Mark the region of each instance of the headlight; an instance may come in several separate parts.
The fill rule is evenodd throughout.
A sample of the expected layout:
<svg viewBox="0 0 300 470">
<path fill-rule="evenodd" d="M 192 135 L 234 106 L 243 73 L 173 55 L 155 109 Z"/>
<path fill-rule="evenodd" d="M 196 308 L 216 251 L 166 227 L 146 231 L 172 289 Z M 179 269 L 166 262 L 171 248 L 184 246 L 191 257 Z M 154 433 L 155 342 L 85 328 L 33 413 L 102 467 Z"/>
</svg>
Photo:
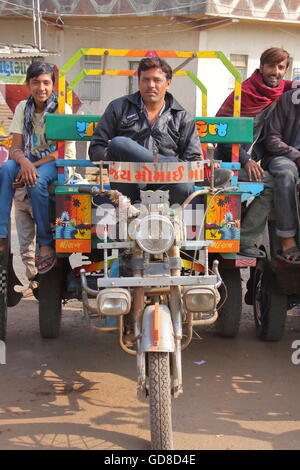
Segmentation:
<svg viewBox="0 0 300 470">
<path fill-rule="evenodd" d="M 190 289 L 184 294 L 183 298 L 185 305 L 186 309 L 190 312 L 207 312 L 215 310 L 218 300 L 217 291 L 208 287 L 204 287 L 202 288 L 194 288 Z"/>
<path fill-rule="evenodd" d="M 97 306 L 99 314 L 104 315 L 111 316 L 127 314 L 130 310 L 131 304 L 131 298 L 129 292 L 125 289 L 115 288 L 117 289 L 112 288 L 110 289 L 105 289 L 99 292 L 97 296 Z"/>
<path fill-rule="evenodd" d="M 141 219 L 139 224 L 137 225 L 136 240 L 141 249 L 151 254 L 159 254 L 168 251 L 174 243 L 175 235 L 174 228 L 171 221 L 167 217 L 160 215 L 156 214 L 152 214 Z"/>
</svg>

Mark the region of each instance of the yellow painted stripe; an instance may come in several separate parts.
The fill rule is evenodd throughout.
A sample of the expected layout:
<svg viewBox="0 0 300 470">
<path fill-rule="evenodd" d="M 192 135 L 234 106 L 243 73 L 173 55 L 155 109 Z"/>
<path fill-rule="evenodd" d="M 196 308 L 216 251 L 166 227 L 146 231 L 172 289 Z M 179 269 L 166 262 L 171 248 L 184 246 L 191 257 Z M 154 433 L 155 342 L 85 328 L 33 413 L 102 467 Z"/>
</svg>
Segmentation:
<svg viewBox="0 0 300 470">
<path fill-rule="evenodd" d="M 235 82 L 235 94 L 234 105 L 233 116 L 236 117 L 240 117 L 241 98 L 242 86 L 242 84 L 236 81 Z"/>
<path fill-rule="evenodd" d="M 217 56 L 216 51 L 182 51 L 160 50 L 151 50 L 129 49 L 122 49 L 90 48 L 85 51 L 85 55 L 104 55 L 107 50 L 108 55 L 119 57 L 126 56 L 137 57 L 141 57 L 150 56 L 153 51 L 158 57 L 188 58 L 194 55 L 198 58 L 216 58 Z"/>
<path fill-rule="evenodd" d="M 134 70 L 111 70 L 111 69 L 105 71 L 105 75 L 113 75 L 111 76 L 118 75 L 137 75 L 137 72 Z M 86 75 L 102 75 L 103 73 L 103 69 L 86 69 L 85 72 Z M 173 76 L 187 76 L 189 72 L 185 71 L 181 71 L 174 72 Z"/>
<path fill-rule="evenodd" d="M 65 91 L 66 81 L 64 76 L 60 77 L 59 76 L 58 91 L 58 112 L 62 114 L 66 113 L 65 112 Z"/>
<path fill-rule="evenodd" d="M 183 259 L 181 259 L 181 263 L 184 268 L 188 269 L 192 269 L 192 261 Z M 193 270 L 195 271 L 204 272 L 204 266 L 199 263 L 194 263 L 194 265 Z"/>
<path fill-rule="evenodd" d="M 125 56 L 128 54 L 129 50 L 127 49 L 121 50 L 123 49 L 103 49 L 91 48 L 86 50 L 85 55 L 104 55 L 108 50 L 108 55 L 116 56 L 120 57 L 121 56 Z"/>
<path fill-rule="evenodd" d="M 68 91 L 67 94 L 67 102 L 68 104 L 72 109 L 73 105 L 73 93 L 72 91 Z"/>
</svg>

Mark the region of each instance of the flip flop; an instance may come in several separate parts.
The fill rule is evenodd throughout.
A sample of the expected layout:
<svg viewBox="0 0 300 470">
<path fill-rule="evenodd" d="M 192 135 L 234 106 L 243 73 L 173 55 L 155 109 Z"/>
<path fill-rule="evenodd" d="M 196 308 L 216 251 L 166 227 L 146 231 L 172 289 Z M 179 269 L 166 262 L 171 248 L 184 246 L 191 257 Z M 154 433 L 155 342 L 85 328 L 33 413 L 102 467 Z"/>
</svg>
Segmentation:
<svg viewBox="0 0 300 470">
<path fill-rule="evenodd" d="M 31 297 L 33 296 L 33 292 L 31 288 L 29 286 L 28 288 L 24 290 L 22 294 L 24 299 L 25 298 Z"/>
<path fill-rule="evenodd" d="M 240 249 L 238 254 L 244 256 L 254 258 L 265 258 L 266 256 L 265 252 L 262 250 L 261 250 L 255 246 L 250 246 L 242 245 L 241 244 Z"/>
<path fill-rule="evenodd" d="M 44 256 L 37 256 L 36 259 L 36 265 L 39 274 L 44 274 L 51 270 L 55 265 L 56 263 L 56 259 L 55 252 L 52 253 Z"/>
<path fill-rule="evenodd" d="M 296 246 L 295 246 L 283 251 L 281 250 L 280 250 L 277 252 L 276 257 L 278 259 L 285 262 L 286 263 L 296 265 L 300 265 L 300 249 Z M 291 258 L 286 258 L 286 255 L 291 255 Z"/>
</svg>

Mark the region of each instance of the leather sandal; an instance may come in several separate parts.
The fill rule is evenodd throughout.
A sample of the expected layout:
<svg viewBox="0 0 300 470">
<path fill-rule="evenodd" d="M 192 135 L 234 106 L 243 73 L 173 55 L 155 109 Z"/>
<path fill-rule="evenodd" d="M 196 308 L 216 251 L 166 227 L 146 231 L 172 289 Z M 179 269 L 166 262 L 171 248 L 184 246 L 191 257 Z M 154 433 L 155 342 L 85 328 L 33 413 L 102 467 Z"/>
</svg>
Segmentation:
<svg viewBox="0 0 300 470">
<path fill-rule="evenodd" d="M 36 256 L 36 265 L 39 274 L 44 274 L 51 270 L 55 265 L 56 263 L 56 256 L 54 251 L 53 253 L 43 256 Z"/>
<path fill-rule="evenodd" d="M 276 258 L 279 259 L 284 262 L 289 264 L 300 265 L 300 249 L 296 246 L 295 246 L 285 250 L 279 250 L 276 255 Z M 286 257 L 289 256 L 291 257 Z"/>
</svg>

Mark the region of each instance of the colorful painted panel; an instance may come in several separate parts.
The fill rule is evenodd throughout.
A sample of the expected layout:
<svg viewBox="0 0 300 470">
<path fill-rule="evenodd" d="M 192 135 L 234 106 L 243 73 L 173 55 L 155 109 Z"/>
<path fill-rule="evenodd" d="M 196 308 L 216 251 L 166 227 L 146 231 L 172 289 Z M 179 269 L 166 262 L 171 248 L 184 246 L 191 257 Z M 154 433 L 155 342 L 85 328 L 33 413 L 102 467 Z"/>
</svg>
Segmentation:
<svg viewBox="0 0 300 470">
<path fill-rule="evenodd" d="M 173 162 L 159 163 L 122 162 L 110 162 L 109 169 L 109 178 L 110 182 L 125 183 L 146 183 L 153 184 L 176 183 L 188 183 L 192 182 L 203 181 L 204 177 L 204 161 L 193 161 L 191 162 L 183 162 L 177 163 Z"/>
<path fill-rule="evenodd" d="M 56 251 L 66 253 L 87 252 L 91 252 L 91 196 L 83 194 L 58 194 L 56 197 L 56 221 L 55 228 L 56 232 L 55 236 L 56 240 Z"/>
<path fill-rule="evenodd" d="M 202 142 L 207 142 L 220 143 L 224 142 L 233 143 L 252 143 L 253 139 L 253 119 L 244 117 L 240 118 L 228 117 L 194 117 L 199 137 L 200 137 Z M 46 117 L 46 134 L 48 139 L 53 140 L 63 140 L 90 141 L 94 131 L 101 117 L 93 115 L 80 115 L 48 114 Z"/>
<path fill-rule="evenodd" d="M 224 194 L 216 196 L 207 196 L 207 212 L 205 224 L 205 240 L 214 240 L 214 245 L 209 248 L 209 252 L 230 252 L 234 253 L 239 251 L 240 241 L 240 229 L 241 207 L 241 196 L 234 194 Z"/>
</svg>

